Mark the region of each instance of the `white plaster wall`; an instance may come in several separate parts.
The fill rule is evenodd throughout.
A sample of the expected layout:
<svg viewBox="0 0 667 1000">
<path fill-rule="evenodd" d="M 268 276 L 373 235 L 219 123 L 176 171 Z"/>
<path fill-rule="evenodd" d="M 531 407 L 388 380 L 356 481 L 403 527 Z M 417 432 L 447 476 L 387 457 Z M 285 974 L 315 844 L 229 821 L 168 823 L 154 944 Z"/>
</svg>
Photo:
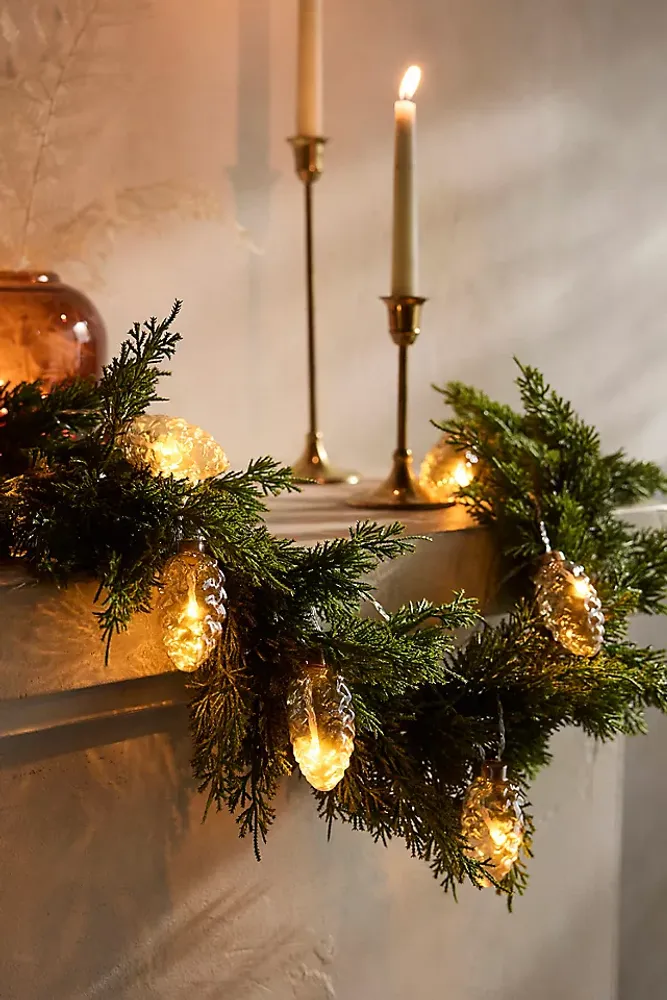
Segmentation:
<svg viewBox="0 0 667 1000">
<path fill-rule="evenodd" d="M 201 823 L 203 802 L 189 776 L 189 742 L 183 717 L 173 713 L 152 726 L 158 733 L 139 736 L 132 722 L 118 725 L 113 746 L 95 747 L 95 730 L 14 742 L 0 761 L 2 800 L 0 808 L 0 995 L 8 1000 L 185 1000 L 194 996 L 207 1000 L 360 1000 L 430 1000 L 438 995 L 456 1000 L 611 1000 L 615 995 L 615 932 L 618 898 L 620 746 L 596 753 L 577 733 L 556 740 L 556 763 L 537 783 L 532 796 L 539 829 L 530 891 L 510 917 L 494 893 L 465 889 L 458 904 L 443 895 L 427 869 L 397 843 L 385 850 L 365 835 L 336 826 L 331 844 L 305 785 L 296 778 L 286 781 L 278 801 L 278 817 L 260 865 L 253 859 L 251 843 L 238 841 L 234 821 L 218 814 Z"/>
<path fill-rule="evenodd" d="M 402 67 L 416 59 L 425 67 L 419 112 L 423 293 L 429 296 L 422 337 L 411 353 L 413 447 L 421 454 L 434 436 L 427 419 L 442 409 L 428 384 L 458 376 L 510 398 L 511 353 L 538 365 L 602 430 L 607 444 L 659 459 L 665 456 L 663 413 L 665 285 L 663 271 L 667 216 L 666 62 L 667 5 L 658 0 L 368 0 L 326 0 L 325 125 L 331 140 L 316 197 L 322 422 L 332 455 L 369 473 L 385 472 L 392 444 L 396 361 L 378 296 L 388 292 L 392 102 Z M 171 409 L 210 428 L 238 461 L 265 451 L 289 461 L 299 453 L 306 424 L 300 191 L 285 138 L 294 128 L 295 0 L 34 0 L 5 0 L 0 8 L 0 74 L 4 72 L 0 206 L 6 263 L 18 261 L 34 167 L 39 166 L 26 255 L 38 266 L 54 266 L 94 295 L 107 320 L 115 347 L 131 320 L 166 310 L 175 294 L 184 297 L 183 329 L 188 337 L 175 363 Z M 59 83 L 53 108 L 36 77 L 51 87 L 53 76 Z M 47 143 L 40 162 L 36 159 L 47 118 Z"/>
<path fill-rule="evenodd" d="M 667 957 L 664 946 L 667 923 L 667 872 L 662 845 L 667 818 L 667 784 L 664 779 L 667 744 L 667 719 L 656 711 L 648 713 L 649 732 L 647 736 L 627 742 L 624 769 L 624 795 L 623 818 L 619 982 L 619 1000 L 653 1000 L 663 994 L 667 977 Z M 667 644 L 667 624 L 664 619 L 641 619 L 641 640 L 663 649 Z"/>
<path fill-rule="evenodd" d="M 221 813 L 201 822 L 204 801 L 195 790 L 189 769 L 190 743 L 182 707 L 4 740 L 0 748 L 0 994 L 3 1000 L 181 1000 L 193 995 L 228 1000 L 360 1000 L 427 1000 L 442 995 L 452 1000 L 614 1000 L 616 995 L 620 890 L 623 744 L 599 748 L 576 732 L 564 732 L 554 742 L 554 764 L 540 776 L 530 794 L 537 830 L 530 888 L 511 916 L 493 892 L 463 888 L 459 904 L 444 895 L 424 864 L 412 859 L 400 841 L 385 849 L 366 836 L 337 825 L 330 844 L 306 786 L 296 776 L 284 783 L 277 801 L 277 820 L 259 865 L 248 842 L 238 842 L 235 821 Z M 60 606 L 73 617 L 62 630 L 58 655 L 54 598 L 38 588 L 2 600 L 4 641 L 0 646 L 0 676 L 3 698 L 54 690 L 101 682 L 99 638 L 88 628 L 82 597 Z M 442 576 L 423 549 L 379 578 L 378 596 L 387 607 L 438 589 Z M 148 627 L 127 635 L 123 649 L 130 669 L 141 663 L 152 636 Z M 485 557 L 476 531 L 467 538 L 471 569 Z M 71 663 L 54 684 L 54 667 L 70 648 Z M 451 549 L 460 564 L 463 539 Z M 1 700 L 4 723 L 13 702 Z M 40 626 L 37 600 L 46 610 Z"/>
<path fill-rule="evenodd" d="M 203 798 L 197 794 L 189 770 L 190 742 L 182 707 L 2 740 L 0 747 L 0 996 L 5 1000 L 185 1000 L 193 995 L 228 1000 L 359 1000 L 429 999 L 443 994 L 452 1000 L 613 1000 L 616 994 L 623 761 L 622 743 L 599 749 L 575 731 L 561 734 L 554 742 L 555 763 L 539 777 L 530 795 L 537 826 L 530 890 L 511 917 L 494 893 L 463 888 L 459 905 L 444 896 L 425 865 L 412 859 L 400 841 L 385 849 L 363 834 L 336 825 L 331 844 L 306 787 L 296 776 L 284 783 L 277 802 L 277 819 L 260 865 L 253 859 L 251 844 L 238 841 L 234 820 L 214 814 L 202 825 Z M 4 639 L 0 647 L 0 706 L 3 724 L 20 721 L 15 699 L 41 692 L 40 703 L 71 697 L 62 691 L 133 675 L 156 639 L 148 621 L 124 637 L 122 664 L 112 657 L 112 674 L 105 678 L 99 641 L 90 623 L 84 588 L 58 599 L 46 586 L 12 591 L 8 574 L 0 601 Z M 472 591 L 484 592 L 482 568 L 490 569 L 482 532 L 452 532 L 378 575 L 378 597 L 388 608 L 424 594 L 442 598 L 458 565 Z"/>
</svg>

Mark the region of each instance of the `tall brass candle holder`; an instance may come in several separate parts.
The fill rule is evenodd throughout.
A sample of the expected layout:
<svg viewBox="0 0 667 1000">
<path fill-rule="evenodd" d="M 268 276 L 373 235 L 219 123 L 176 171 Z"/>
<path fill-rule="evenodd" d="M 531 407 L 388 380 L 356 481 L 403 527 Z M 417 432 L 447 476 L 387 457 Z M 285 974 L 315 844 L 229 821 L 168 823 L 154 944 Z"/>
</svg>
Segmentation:
<svg viewBox="0 0 667 1000">
<path fill-rule="evenodd" d="M 318 136 L 297 135 L 289 139 L 294 151 L 296 173 L 303 184 L 305 203 L 305 241 L 308 375 L 308 430 L 305 448 L 301 456 L 292 466 L 294 474 L 301 478 L 312 480 L 319 484 L 359 483 L 359 476 L 356 472 L 338 470 L 330 462 L 323 441 L 323 437 L 318 428 L 317 405 L 317 375 L 315 329 L 314 263 L 313 240 L 313 185 L 321 176 L 323 169 L 323 152 L 326 139 Z"/>
<path fill-rule="evenodd" d="M 392 509 L 409 508 L 415 510 L 450 506 L 452 504 L 432 501 L 426 490 L 421 487 L 412 470 L 412 453 L 407 444 L 407 398 L 408 390 L 407 367 L 408 349 L 415 341 L 420 332 L 421 309 L 426 299 L 415 296 L 389 296 L 382 299 L 387 305 L 389 317 L 389 331 L 392 339 L 399 349 L 397 423 L 397 445 L 393 455 L 392 469 L 387 479 L 376 489 L 357 498 L 353 497 L 348 502 L 351 507 L 371 509 Z"/>
</svg>

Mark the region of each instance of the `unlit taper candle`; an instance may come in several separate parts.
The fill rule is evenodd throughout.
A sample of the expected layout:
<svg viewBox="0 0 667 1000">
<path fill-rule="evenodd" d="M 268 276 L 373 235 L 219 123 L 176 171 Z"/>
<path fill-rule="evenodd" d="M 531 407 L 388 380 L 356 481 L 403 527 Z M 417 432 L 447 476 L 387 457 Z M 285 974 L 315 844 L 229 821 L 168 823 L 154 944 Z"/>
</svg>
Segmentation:
<svg viewBox="0 0 667 1000">
<path fill-rule="evenodd" d="M 418 234 L 417 203 L 415 179 L 415 140 L 416 106 L 412 99 L 421 80 L 421 68 L 411 65 L 404 75 L 399 90 L 399 100 L 394 104 L 395 122 L 395 145 L 394 168 L 392 274 L 391 290 L 393 296 L 413 296 L 418 294 Z"/>
<path fill-rule="evenodd" d="M 298 47 L 297 110 L 297 134 L 301 136 L 323 136 L 322 89 L 322 0 L 299 0 Z"/>
</svg>

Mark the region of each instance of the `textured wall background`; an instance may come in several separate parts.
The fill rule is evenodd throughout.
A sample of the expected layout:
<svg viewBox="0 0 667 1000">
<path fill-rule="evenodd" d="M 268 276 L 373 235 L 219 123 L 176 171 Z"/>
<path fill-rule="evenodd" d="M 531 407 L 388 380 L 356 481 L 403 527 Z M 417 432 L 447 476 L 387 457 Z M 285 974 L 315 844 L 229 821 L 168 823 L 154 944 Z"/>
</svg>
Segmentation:
<svg viewBox="0 0 667 1000">
<path fill-rule="evenodd" d="M 4 742 L 0 759 L 0 994 L 4 1000 L 184 1000 L 197 996 L 205 1000 L 406 1000 L 429 1000 L 443 994 L 454 1000 L 611 1000 L 615 997 L 621 842 L 622 743 L 599 749 L 577 732 L 564 732 L 554 741 L 555 761 L 530 790 L 538 830 L 529 892 L 511 917 L 494 893 L 463 887 L 459 904 L 444 896 L 425 865 L 413 860 L 400 842 L 383 849 L 364 834 L 336 826 L 331 844 L 306 785 L 295 776 L 284 783 L 277 801 L 277 817 L 260 865 L 253 859 L 251 842 L 239 842 L 234 821 L 221 813 L 201 822 L 204 800 L 197 794 L 189 772 L 190 743 L 183 711 L 164 710 L 149 717 L 82 725 Z M 21 614 L 8 614 L 0 651 L 0 695 L 17 696 L 15 676 L 30 677 L 30 691 L 53 688 L 55 621 L 47 615 L 30 642 L 19 640 L 37 593 L 27 594 Z M 71 648 L 70 686 L 99 680 L 84 649 L 100 652 L 98 636 L 75 628 L 85 622 L 79 606 L 74 626 L 62 632 L 60 654 Z M 408 564 L 404 575 L 395 568 L 380 581 L 379 597 L 388 604 L 420 591 Z M 129 665 L 142 658 L 147 630 L 138 630 L 123 644 Z M 432 565 L 427 581 L 439 579 Z"/>
<path fill-rule="evenodd" d="M 3 742 L 0 763 L 0 996 L 6 1000 L 185 1000 L 195 993 L 204 1000 L 359 1000 L 429 1000 L 445 991 L 452 1000 L 611 1000 L 615 997 L 620 890 L 623 744 L 597 748 L 579 733 L 565 731 L 554 743 L 555 761 L 530 790 L 538 830 L 529 892 L 511 917 L 495 894 L 464 887 L 459 904 L 444 896 L 425 865 L 412 860 L 401 842 L 384 849 L 365 835 L 336 827 L 330 844 L 306 785 L 295 776 L 280 789 L 276 822 L 259 865 L 248 842 L 239 842 L 234 821 L 221 813 L 201 822 L 204 800 L 196 792 L 189 770 L 190 743 L 183 709 L 163 711 L 78 725 Z M 112 655 L 111 673 L 106 677 L 84 587 L 59 597 L 46 587 L 11 589 L 15 578 L 6 571 L 0 575 L 3 641 L 0 645 L 0 704 L 4 723 L 20 724 L 20 711 L 8 720 L 7 700 L 133 676 L 142 667 L 156 639 L 149 620 L 132 629 Z M 472 594 L 482 592 L 490 561 L 483 534 L 452 532 L 377 575 L 378 597 L 389 608 L 418 595 L 446 598 L 456 576 Z M 70 695 L 51 695 L 62 712 Z"/>
<path fill-rule="evenodd" d="M 454 377 L 469 379 L 504 397 L 511 397 L 512 353 L 539 365 L 602 431 L 609 446 L 624 445 L 643 455 L 663 459 L 664 314 L 667 296 L 662 272 L 667 230 L 666 5 L 657 0 L 416 0 L 408 5 L 386 0 L 333 0 L 326 5 L 325 128 L 332 139 L 316 200 L 323 423 L 330 452 L 370 473 L 385 472 L 392 443 L 396 362 L 378 295 L 388 292 L 392 103 L 401 70 L 414 59 L 424 66 L 419 113 L 423 293 L 429 296 L 423 336 L 412 352 L 413 447 L 421 453 L 434 436 L 427 419 L 441 409 L 428 384 Z M 0 207 L 5 259 L 56 267 L 94 296 L 107 319 L 114 347 L 131 320 L 164 311 L 176 294 L 186 299 L 182 325 L 187 337 L 176 364 L 171 409 L 215 431 L 236 462 L 267 450 L 288 461 L 299 453 L 305 428 L 301 194 L 285 139 L 294 129 L 295 3 L 291 0 L 57 0 L 5 0 L 0 7 L 1 122 Z"/>
<path fill-rule="evenodd" d="M 47 737 L 21 757 L 1 761 L 0 975 L 2 1000 L 223 1000 L 405 1000 L 428 1000 L 443 995 L 454 1000 L 610 1000 L 614 995 L 614 930 L 617 914 L 619 752 L 615 746 L 596 757 L 576 733 L 558 740 L 556 765 L 536 785 L 532 798 L 540 828 L 531 891 L 511 918 L 493 894 L 464 891 L 459 905 L 444 897 L 425 866 L 411 859 L 401 844 L 384 849 L 362 834 L 336 828 L 331 845 L 303 782 L 288 780 L 278 802 L 279 818 L 259 866 L 248 842 L 238 842 L 234 821 L 215 815 L 201 825 L 202 803 L 189 778 L 189 744 L 184 723 L 176 718 L 167 731 L 97 748 L 93 741 L 74 749 Z"/>
<path fill-rule="evenodd" d="M 619 1000 L 651 1000 L 660 995 L 667 972 L 667 957 L 664 950 L 664 934 L 667 921 L 665 898 L 667 887 L 667 867 L 660 861 L 652 863 L 656 843 L 665 828 L 667 813 L 667 787 L 662 779 L 667 741 L 667 721 L 659 713 L 652 711 L 648 713 L 649 733 L 640 739 L 627 741 L 625 753 L 621 885 L 619 987 Z M 667 641 L 665 622 L 661 619 L 642 619 L 639 634 L 642 642 L 665 648 Z"/>
<path fill-rule="evenodd" d="M 555 765 L 541 775 L 530 796 L 538 827 L 530 890 L 511 917 L 495 894 L 464 888 L 459 905 L 444 896 L 425 865 L 412 860 L 401 842 L 384 849 L 365 835 L 336 827 L 330 844 L 305 783 L 296 776 L 282 785 L 276 820 L 260 866 L 228 815 L 213 815 L 202 825 L 203 798 L 197 794 L 189 770 L 190 743 L 183 709 L 86 723 L 2 742 L 0 764 L 0 996 L 5 1000 L 187 1000 L 195 993 L 204 1000 L 359 1000 L 431 1000 L 445 989 L 452 1000 L 595 1000 L 615 997 L 621 834 L 622 744 L 599 749 L 576 732 L 563 733 L 555 742 Z M 83 585 L 58 596 L 48 586 L 16 588 L 18 574 L 0 570 L 0 707 L 3 724 L 21 725 L 22 711 L 7 712 L 12 699 L 22 698 L 20 709 L 50 700 L 57 712 L 74 708 L 74 697 L 61 692 L 134 675 L 143 670 L 157 639 L 150 620 L 137 623 L 114 650 L 107 674 Z M 378 596 L 386 607 L 395 607 L 410 597 L 448 598 L 455 578 L 471 593 L 482 593 L 489 570 L 489 551 L 482 533 L 451 532 L 377 575 Z"/>
</svg>

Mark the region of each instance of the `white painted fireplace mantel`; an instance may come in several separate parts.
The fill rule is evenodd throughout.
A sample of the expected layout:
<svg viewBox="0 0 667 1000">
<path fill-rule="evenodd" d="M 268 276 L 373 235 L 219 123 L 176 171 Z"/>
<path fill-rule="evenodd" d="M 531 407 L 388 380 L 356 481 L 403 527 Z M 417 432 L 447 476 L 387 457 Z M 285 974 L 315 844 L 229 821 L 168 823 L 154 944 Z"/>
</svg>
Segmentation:
<svg viewBox="0 0 667 1000">
<path fill-rule="evenodd" d="M 413 860 L 399 842 L 385 849 L 363 834 L 336 826 L 329 844 L 305 783 L 294 776 L 281 788 L 276 822 L 259 864 L 248 842 L 238 841 L 234 820 L 221 813 L 202 822 L 203 801 L 190 778 L 184 678 L 169 671 L 152 618 L 144 617 L 115 643 L 110 667 L 105 668 L 90 606 L 91 588 L 83 583 L 60 593 L 44 585 L 32 585 L 17 567 L 0 569 L 0 804 L 0 996 L 5 1000 L 184 1000 L 196 996 L 202 1000 L 403 1000 L 451 1000 L 613 1000 L 616 996 L 620 896 L 623 743 L 597 747 L 577 732 L 563 732 L 554 741 L 554 763 L 537 780 L 531 798 L 538 828 L 530 889 L 510 916 L 493 893 L 463 889 L 458 904 L 444 896 L 425 865 Z M 434 540 L 418 542 L 415 554 L 378 571 L 378 598 L 389 608 L 408 598 L 444 599 L 461 586 L 487 604 L 493 593 L 493 553 L 487 537 L 458 509 L 408 516 L 408 530 Z M 303 496 L 275 501 L 270 518 L 271 529 L 304 543 L 343 533 L 356 514 L 340 502 L 344 492 L 311 489 Z M 644 522 L 660 520 L 662 507 L 633 513 Z"/>
</svg>

